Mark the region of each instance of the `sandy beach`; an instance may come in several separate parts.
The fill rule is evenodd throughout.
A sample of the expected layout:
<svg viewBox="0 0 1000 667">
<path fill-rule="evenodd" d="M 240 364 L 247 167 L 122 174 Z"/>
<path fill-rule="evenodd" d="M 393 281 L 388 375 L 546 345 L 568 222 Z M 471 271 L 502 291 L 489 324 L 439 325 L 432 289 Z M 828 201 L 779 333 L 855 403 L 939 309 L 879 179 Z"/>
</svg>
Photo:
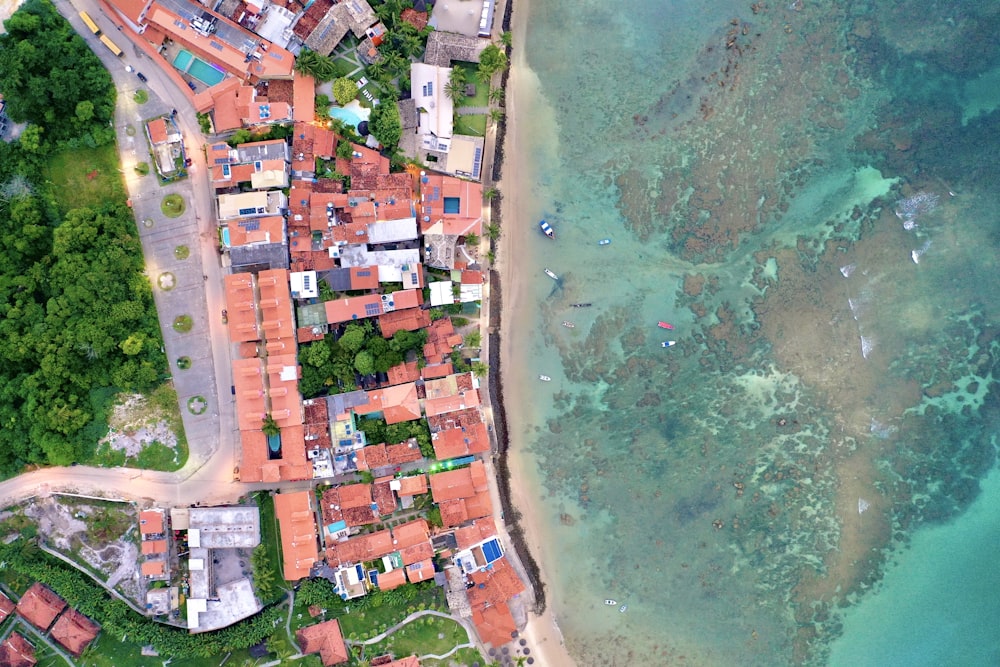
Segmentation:
<svg viewBox="0 0 1000 667">
<path fill-rule="evenodd" d="M 517 269 L 512 258 L 523 257 L 530 239 L 524 220 L 537 218 L 539 212 L 532 208 L 531 192 L 534 172 L 530 157 L 525 149 L 527 129 L 516 122 L 518 105 L 527 106 L 526 95 L 534 94 L 524 52 L 529 5 L 527 0 L 518 0 L 512 18 L 513 51 L 506 101 L 507 130 L 504 149 L 505 162 L 498 188 L 502 194 L 502 219 L 505 223 L 495 267 L 503 284 L 501 354 L 504 361 L 502 368 L 504 387 L 517 387 L 534 375 L 530 369 L 519 368 L 513 363 L 517 331 L 522 323 L 519 308 L 524 302 L 527 272 Z M 518 398 L 507 394 L 506 405 L 509 422 L 509 438 L 508 463 L 510 470 L 511 501 L 521 514 L 520 523 L 527 546 L 538 565 L 543 583 L 549 581 L 544 568 L 545 556 L 538 519 L 532 508 L 539 506 L 540 499 L 529 484 L 536 474 L 525 468 L 532 463 L 524 457 L 523 405 Z M 531 614 L 522 635 L 527 639 L 538 664 L 547 667 L 571 666 L 575 664 L 567 650 L 550 604 L 541 615 Z M 546 586 L 550 594 L 553 588 Z"/>
</svg>

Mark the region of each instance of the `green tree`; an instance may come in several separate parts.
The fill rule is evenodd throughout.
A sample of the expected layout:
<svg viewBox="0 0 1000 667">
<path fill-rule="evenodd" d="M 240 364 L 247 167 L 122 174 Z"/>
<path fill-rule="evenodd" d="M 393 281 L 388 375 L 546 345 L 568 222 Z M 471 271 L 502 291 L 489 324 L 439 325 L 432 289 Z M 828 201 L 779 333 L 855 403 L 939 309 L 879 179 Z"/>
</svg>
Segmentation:
<svg viewBox="0 0 1000 667">
<path fill-rule="evenodd" d="M 499 195 L 499 190 L 494 187 L 488 187 L 483 193 L 484 198 L 488 201 L 490 201 L 495 198 Z"/>
<path fill-rule="evenodd" d="M 372 110 L 369 122 L 369 129 L 372 135 L 389 151 L 393 151 L 399 142 L 402 135 L 402 125 L 396 100 L 392 95 L 386 95 Z"/>
<path fill-rule="evenodd" d="M 266 414 L 262 421 L 262 425 L 261 429 L 264 434 L 265 435 L 270 437 L 279 435 L 280 431 L 280 428 L 276 422 L 270 414 Z"/>
<path fill-rule="evenodd" d="M 318 368 L 325 366 L 331 359 L 332 355 L 332 351 L 325 341 L 317 341 L 303 346 L 301 353 L 301 357 L 303 362 L 313 367 Z"/>
<path fill-rule="evenodd" d="M 38 125 L 29 124 L 22 132 L 19 138 L 19 142 L 22 149 L 29 153 L 36 153 L 40 151 L 42 146 L 42 135 L 45 129 Z"/>
<path fill-rule="evenodd" d="M 445 86 L 445 91 L 448 96 L 456 107 L 462 105 L 466 98 L 465 93 L 465 87 L 467 83 L 465 68 L 455 66 L 451 70 L 448 83 Z"/>
<path fill-rule="evenodd" d="M 134 356 L 142 352 L 145 342 L 143 334 L 139 333 L 134 333 L 119 344 L 119 346 L 125 355 Z"/>
<path fill-rule="evenodd" d="M 499 87 L 494 87 L 489 92 L 489 102 L 499 104 L 503 102 L 505 93 L 504 89 Z"/>
<path fill-rule="evenodd" d="M 491 121 L 495 123 L 499 123 L 503 119 L 504 115 L 503 109 L 494 108 L 489 110 L 489 117 Z"/>
<path fill-rule="evenodd" d="M 470 233 L 465 235 L 465 245 L 469 247 L 477 247 L 480 243 L 480 237 L 476 234 Z"/>
<path fill-rule="evenodd" d="M 354 353 L 360 350 L 364 344 L 366 334 L 364 329 L 358 324 L 353 323 L 346 326 L 344 332 L 338 341 L 340 346 L 349 352 Z"/>
<path fill-rule="evenodd" d="M 464 345 L 469 348 L 476 349 L 480 348 L 481 344 L 481 334 L 479 330 L 474 330 L 467 334 L 464 339 Z"/>
<path fill-rule="evenodd" d="M 504 31 L 501 35 L 501 42 L 507 47 L 512 47 L 512 35 L 511 31 Z"/>
<path fill-rule="evenodd" d="M 507 56 L 501 49 L 494 44 L 490 44 L 480 53 L 479 68 L 490 76 L 495 73 L 504 69 L 507 65 Z"/>
<path fill-rule="evenodd" d="M 296 59 L 294 67 L 296 71 L 313 77 L 319 82 L 331 81 L 340 76 L 340 68 L 336 62 L 331 58 L 307 49 L 302 49 Z"/>
<path fill-rule="evenodd" d="M 489 371 L 489 367 L 486 363 L 479 361 L 472 363 L 472 371 L 474 375 L 478 378 L 482 378 L 487 376 Z"/>
<path fill-rule="evenodd" d="M 354 100 L 357 96 L 358 90 L 356 83 L 348 77 L 342 77 L 337 79 L 333 83 L 332 90 L 335 101 L 340 105 L 343 106 Z"/>
<path fill-rule="evenodd" d="M 354 368 L 362 375 L 372 375 L 375 371 L 374 359 L 369 352 L 363 350 L 358 352 L 354 360 Z"/>
<path fill-rule="evenodd" d="M 352 158 L 353 152 L 353 147 L 351 143 L 347 141 L 339 141 L 337 148 L 337 157 L 348 160 Z"/>
<path fill-rule="evenodd" d="M 501 234 L 501 227 L 496 223 L 489 223 L 486 228 L 487 234 L 489 239 L 494 241 L 500 238 Z"/>
<path fill-rule="evenodd" d="M 78 122 L 82 125 L 84 125 L 94 117 L 95 106 L 93 102 L 89 100 L 82 100 L 77 103 L 75 110 L 75 115 Z"/>
<path fill-rule="evenodd" d="M 276 573 L 273 565 L 269 559 L 266 546 L 260 543 L 253 551 L 251 555 L 251 563 L 253 575 L 253 581 L 259 598 L 263 601 L 272 601 L 275 595 L 276 581 Z"/>
</svg>

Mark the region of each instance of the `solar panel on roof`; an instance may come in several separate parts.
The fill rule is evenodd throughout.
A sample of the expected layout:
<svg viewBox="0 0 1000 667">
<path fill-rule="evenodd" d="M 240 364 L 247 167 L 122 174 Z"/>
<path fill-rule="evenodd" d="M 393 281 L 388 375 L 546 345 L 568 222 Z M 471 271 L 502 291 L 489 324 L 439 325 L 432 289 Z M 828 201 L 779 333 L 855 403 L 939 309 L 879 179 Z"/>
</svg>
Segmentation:
<svg viewBox="0 0 1000 667">
<path fill-rule="evenodd" d="M 372 316 L 380 314 L 381 310 L 381 304 L 377 303 L 370 303 L 365 305 L 365 310 L 366 316 Z"/>
<path fill-rule="evenodd" d="M 223 46 L 217 42 L 211 40 L 210 45 L 210 46 L 220 51 L 221 51 L 225 50 Z"/>
</svg>

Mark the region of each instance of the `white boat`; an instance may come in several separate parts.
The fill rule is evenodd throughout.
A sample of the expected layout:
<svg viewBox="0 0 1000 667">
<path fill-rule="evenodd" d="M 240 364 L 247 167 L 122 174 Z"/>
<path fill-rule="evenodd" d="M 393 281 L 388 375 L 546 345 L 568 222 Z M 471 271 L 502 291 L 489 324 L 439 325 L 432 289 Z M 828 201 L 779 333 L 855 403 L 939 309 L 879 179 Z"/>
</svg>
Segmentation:
<svg viewBox="0 0 1000 667">
<path fill-rule="evenodd" d="M 559 279 L 557 275 L 549 269 L 545 268 L 544 270 L 545 274 L 554 280 L 558 281 Z"/>
<path fill-rule="evenodd" d="M 610 599 L 605 599 L 604 604 L 611 606 L 616 606 L 619 604 L 616 600 Z"/>
<path fill-rule="evenodd" d="M 676 341 L 664 341 L 661 343 L 661 347 L 666 348 L 674 346 L 676 343 Z"/>
<path fill-rule="evenodd" d="M 627 604 L 622 604 L 619 609 L 619 610 L 621 613 L 625 613 L 626 612 L 628 608 Z"/>
<path fill-rule="evenodd" d="M 569 328 L 575 328 L 575 324 L 573 322 L 567 321 L 562 321 L 562 326 Z"/>
<path fill-rule="evenodd" d="M 550 377 L 546 375 L 540 375 L 538 376 L 539 380 L 547 382 L 551 381 L 551 377 Z"/>
<path fill-rule="evenodd" d="M 545 220 L 541 220 L 539 224 L 541 230 L 548 238 L 553 239 L 555 238 L 554 231 L 551 227 Z"/>
<path fill-rule="evenodd" d="M 606 246 L 611 244 L 611 240 L 610 238 L 606 238 L 601 240 L 597 243 L 601 246 Z"/>
</svg>

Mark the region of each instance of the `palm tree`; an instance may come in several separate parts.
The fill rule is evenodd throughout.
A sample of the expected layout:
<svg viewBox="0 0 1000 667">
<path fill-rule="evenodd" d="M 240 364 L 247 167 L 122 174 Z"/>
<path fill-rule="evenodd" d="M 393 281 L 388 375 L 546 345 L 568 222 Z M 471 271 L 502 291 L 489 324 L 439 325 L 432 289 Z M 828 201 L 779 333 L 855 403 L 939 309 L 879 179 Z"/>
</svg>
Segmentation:
<svg viewBox="0 0 1000 667">
<path fill-rule="evenodd" d="M 512 44 L 512 34 L 509 30 L 502 33 L 501 38 L 502 43 L 509 48 Z"/>
<path fill-rule="evenodd" d="M 503 102 L 504 98 L 504 89 L 498 87 L 496 88 L 492 88 L 489 93 L 489 100 L 490 102 L 499 104 Z"/>
<path fill-rule="evenodd" d="M 488 375 L 489 369 L 488 363 L 480 362 L 476 362 L 472 364 L 472 371 L 476 378 L 482 378 Z"/>
<path fill-rule="evenodd" d="M 501 233 L 501 229 L 499 225 L 495 223 L 490 223 L 486 228 L 487 233 L 488 237 L 492 240 L 496 240 L 500 237 Z"/>
<path fill-rule="evenodd" d="M 490 119 L 495 123 L 499 123 L 504 116 L 504 112 L 500 109 L 496 108 L 490 109 L 489 115 Z"/>
<path fill-rule="evenodd" d="M 483 193 L 484 198 L 489 201 L 496 197 L 500 194 L 498 189 L 494 187 L 488 187 Z"/>
<path fill-rule="evenodd" d="M 449 81 L 445 86 L 445 92 L 449 99 L 451 99 L 455 107 L 461 107 L 465 100 L 464 84 L 458 84 L 454 81 Z"/>
</svg>

